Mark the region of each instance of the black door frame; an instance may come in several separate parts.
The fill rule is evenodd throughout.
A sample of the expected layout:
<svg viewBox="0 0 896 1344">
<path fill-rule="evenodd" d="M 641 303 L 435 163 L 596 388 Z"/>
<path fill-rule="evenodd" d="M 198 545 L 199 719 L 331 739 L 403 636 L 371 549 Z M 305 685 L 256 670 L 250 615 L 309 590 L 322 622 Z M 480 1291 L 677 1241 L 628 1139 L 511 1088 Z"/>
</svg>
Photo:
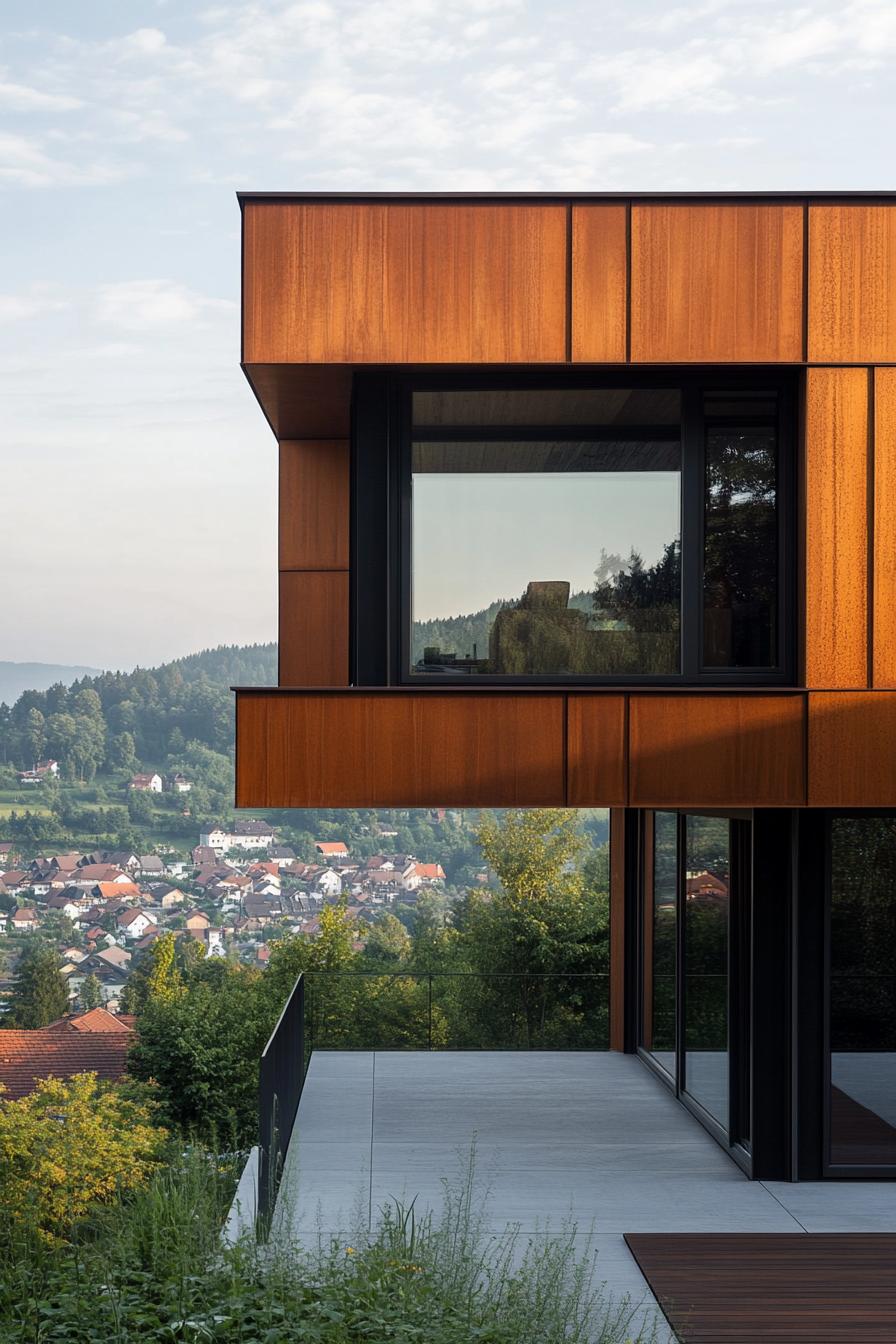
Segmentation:
<svg viewBox="0 0 896 1344">
<path fill-rule="evenodd" d="M 810 935 L 812 951 L 821 968 L 821 993 L 818 998 L 821 1011 L 820 1032 L 817 1013 L 815 1017 L 816 1044 L 812 1054 L 814 1072 L 808 1076 L 807 1082 L 821 1091 L 820 1105 L 816 1104 L 814 1114 L 821 1120 L 812 1125 L 812 1111 L 807 1117 L 806 1138 L 817 1157 L 821 1178 L 840 1180 L 896 1180 L 896 1164 L 857 1164 L 835 1163 L 831 1160 L 832 1121 L 831 1016 L 831 937 L 833 886 L 832 824 L 835 819 L 855 819 L 883 817 L 893 820 L 896 815 L 892 809 L 827 809 L 815 813 L 816 820 L 812 839 L 822 857 L 823 869 L 815 868 L 816 892 L 823 891 L 823 901 L 815 903 L 816 908 L 812 910 Z"/>
<path fill-rule="evenodd" d="M 798 1112 L 792 1048 L 798 1026 L 797 1015 L 806 1006 L 795 990 L 797 950 L 792 932 L 797 925 L 796 880 L 799 838 L 796 823 L 797 811 L 786 809 L 757 809 L 738 813 L 736 820 L 752 818 L 749 883 L 751 920 L 742 919 L 735 942 L 730 993 L 729 1027 L 734 1034 L 731 1066 L 734 1073 L 731 1114 L 736 1131 L 749 1128 L 750 1153 L 679 1089 L 678 1068 L 674 1080 L 641 1044 L 643 1023 L 643 923 L 647 914 L 644 827 L 652 823 L 652 813 L 632 811 L 631 829 L 639 835 L 638 860 L 629 869 L 631 891 L 627 907 L 636 972 L 630 981 L 634 1023 L 629 1046 L 678 1098 L 752 1179 L 797 1180 L 797 1136 L 794 1120 Z M 699 815 L 713 815 L 713 809 L 688 809 Z M 683 1032 L 683 1014 L 679 1011 L 677 1030 Z M 748 881 L 741 866 L 739 884 Z M 679 863 L 684 857 L 679 838 Z M 744 1115 L 749 1094 L 749 1117 Z M 655 809 L 677 813 L 679 809 Z"/>
<path fill-rule="evenodd" d="M 640 1057 L 748 1175 L 754 1174 L 752 1145 L 744 1141 L 746 1131 L 752 1131 L 751 1089 L 752 1077 L 752 995 L 749 991 L 752 975 L 752 952 L 749 937 L 745 942 L 744 933 L 751 928 L 752 883 L 750 879 L 752 816 L 748 811 L 722 809 L 670 809 L 643 810 L 639 815 L 641 861 L 638 866 L 638 973 L 636 979 L 636 999 L 638 1007 L 636 1050 Z M 686 835 L 688 816 L 715 816 L 729 820 L 729 891 L 727 965 L 728 1126 L 722 1124 L 687 1091 L 685 1038 L 686 1006 L 685 944 L 686 925 L 685 906 L 687 850 Z M 677 822 L 676 946 L 676 1034 L 674 1079 L 642 1045 L 644 990 L 644 922 L 648 914 L 647 881 L 651 876 L 644 859 L 647 826 L 652 826 L 655 811 L 674 812 Z"/>
</svg>

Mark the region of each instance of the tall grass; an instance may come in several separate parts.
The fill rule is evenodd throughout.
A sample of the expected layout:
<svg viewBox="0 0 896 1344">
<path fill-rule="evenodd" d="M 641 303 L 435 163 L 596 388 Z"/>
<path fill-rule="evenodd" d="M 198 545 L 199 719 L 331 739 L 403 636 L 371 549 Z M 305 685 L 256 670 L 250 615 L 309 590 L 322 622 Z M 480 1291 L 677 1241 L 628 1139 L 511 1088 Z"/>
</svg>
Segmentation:
<svg viewBox="0 0 896 1344">
<path fill-rule="evenodd" d="M 248 1238 L 232 1249 L 222 1246 L 220 1230 L 235 1176 L 230 1164 L 188 1149 L 142 1188 L 105 1209 L 65 1247 L 51 1249 L 24 1235 L 0 1239 L 0 1340 L 36 1344 L 129 1344 L 133 1341 L 219 1341 L 223 1344 L 465 1344 L 620 1344 L 654 1339 L 654 1333 L 634 1330 L 635 1311 L 627 1301 L 610 1305 L 594 1285 L 594 1262 L 590 1245 L 580 1252 L 574 1227 L 524 1240 L 514 1228 L 497 1237 L 488 1232 L 475 1188 L 473 1157 L 456 1182 L 444 1181 L 444 1207 L 440 1215 L 418 1214 L 415 1204 L 390 1203 L 381 1211 L 372 1230 L 347 1239 L 318 1236 L 310 1244 L 282 1233 L 263 1246 Z"/>
</svg>

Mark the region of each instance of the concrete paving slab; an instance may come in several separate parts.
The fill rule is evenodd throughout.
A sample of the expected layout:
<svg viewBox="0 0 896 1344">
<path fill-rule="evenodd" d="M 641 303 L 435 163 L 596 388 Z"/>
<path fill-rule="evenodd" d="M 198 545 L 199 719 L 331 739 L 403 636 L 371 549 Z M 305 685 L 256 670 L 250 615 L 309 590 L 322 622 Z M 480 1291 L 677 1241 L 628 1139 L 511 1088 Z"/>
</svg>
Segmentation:
<svg viewBox="0 0 896 1344">
<path fill-rule="evenodd" d="M 477 1193 L 487 1197 L 482 1225 L 485 1234 L 499 1236 L 509 1223 L 520 1226 L 522 1239 L 561 1233 L 572 1217 L 577 1224 L 576 1243 L 598 1250 L 593 1281 L 640 1304 L 636 1324 L 656 1320 L 656 1304 L 621 1235 L 626 1232 L 896 1231 L 896 1190 L 883 1182 L 753 1183 L 643 1063 L 633 1056 L 580 1052 L 314 1052 L 278 1203 L 279 1224 L 306 1238 L 360 1235 L 389 1200 L 417 1198 L 418 1211 L 443 1209 L 445 1176 L 456 1188 L 475 1137 Z M 663 1324 L 657 1339 L 672 1339 Z"/>
<path fill-rule="evenodd" d="M 820 1182 L 763 1182 L 764 1187 L 782 1204 L 807 1232 L 896 1232 L 896 1185 L 888 1181 L 873 1181 L 831 1180 Z"/>
</svg>

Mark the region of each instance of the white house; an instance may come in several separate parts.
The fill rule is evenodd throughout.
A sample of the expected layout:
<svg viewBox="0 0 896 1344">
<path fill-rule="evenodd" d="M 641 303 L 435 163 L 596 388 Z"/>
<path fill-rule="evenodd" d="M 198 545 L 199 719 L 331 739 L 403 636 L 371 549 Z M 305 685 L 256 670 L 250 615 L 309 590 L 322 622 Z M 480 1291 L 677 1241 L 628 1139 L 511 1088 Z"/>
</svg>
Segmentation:
<svg viewBox="0 0 896 1344">
<path fill-rule="evenodd" d="M 428 864 L 410 861 L 401 874 L 401 885 L 407 891 L 417 890 L 421 885 L 427 885 L 444 882 L 445 874 L 440 864 L 436 863 Z"/>
<path fill-rule="evenodd" d="M 184 775 L 178 772 L 172 778 L 171 785 L 172 791 L 180 793 L 187 793 L 191 791 L 192 785 L 191 781 Z"/>
<path fill-rule="evenodd" d="M 200 833 L 200 846 L 212 849 L 215 853 L 219 857 L 231 847 L 231 833 L 217 824 L 209 830 Z"/>
<path fill-rule="evenodd" d="M 269 850 L 274 840 L 274 829 L 266 822 L 255 819 L 239 819 L 234 822 L 232 829 L 226 829 L 220 825 L 216 825 L 207 831 L 200 833 L 200 846 L 211 848 L 219 858 L 231 849 L 256 850 Z"/>
<path fill-rule="evenodd" d="M 130 909 L 117 917 L 116 926 L 129 941 L 135 941 L 143 937 L 148 930 L 155 925 L 153 919 L 140 909 Z"/>
<path fill-rule="evenodd" d="M 74 922 L 82 911 L 82 903 L 70 894 L 73 890 L 80 896 L 76 889 L 70 888 L 67 892 L 51 895 L 47 901 L 47 911 L 59 911 Z"/>
<path fill-rule="evenodd" d="M 9 927 L 11 932 L 31 932 L 39 926 L 39 918 L 38 913 L 34 908 L 25 906 L 13 911 L 9 918 Z"/>
<path fill-rule="evenodd" d="M 336 896 L 341 893 L 343 884 L 342 877 L 332 869 L 326 869 L 314 879 L 314 888 L 324 896 Z"/>
<path fill-rule="evenodd" d="M 161 793 L 163 788 L 163 782 L 161 776 L 156 773 L 150 774 L 138 774 L 132 777 L 129 785 L 130 789 L 140 791 L 147 791 L 155 793 Z"/>
</svg>

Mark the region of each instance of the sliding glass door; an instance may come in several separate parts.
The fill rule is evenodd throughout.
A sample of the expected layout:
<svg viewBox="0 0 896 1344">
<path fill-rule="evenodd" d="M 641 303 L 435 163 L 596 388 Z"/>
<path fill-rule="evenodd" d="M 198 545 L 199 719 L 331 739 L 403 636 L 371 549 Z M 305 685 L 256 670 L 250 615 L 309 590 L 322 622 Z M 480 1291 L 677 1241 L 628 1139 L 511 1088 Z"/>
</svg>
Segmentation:
<svg viewBox="0 0 896 1344">
<path fill-rule="evenodd" d="M 896 817 L 890 816 L 834 816 L 830 822 L 830 897 L 828 939 L 828 1165 L 837 1174 L 863 1167 L 870 1176 L 882 1168 L 896 1168 Z"/>
<path fill-rule="evenodd" d="M 642 835 L 640 1051 L 673 1087 L 678 1095 L 721 1140 L 748 1157 L 750 1145 L 750 1055 L 751 825 L 748 814 L 736 816 L 656 811 L 642 813 Z"/>
<path fill-rule="evenodd" d="M 678 883 L 679 858 L 677 814 L 670 812 L 648 813 L 649 824 L 645 829 L 645 845 L 648 850 L 649 879 L 645 893 L 646 898 L 644 928 L 645 973 L 642 1000 L 642 1045 L 673 1080 L 676 1073 L 677 1007 L 678 999 L 677 963 Z"/>
<path fill-rule="evenodd" d="M 731 822 L 726 818 L 688 815 L 684 818 L 683 947 L 684 992 L 683 1066 L 681 1082 L 684 1091 L 726 1130 L 729 1122 L 729 966 L 731 911 Z"/>
</svg>

